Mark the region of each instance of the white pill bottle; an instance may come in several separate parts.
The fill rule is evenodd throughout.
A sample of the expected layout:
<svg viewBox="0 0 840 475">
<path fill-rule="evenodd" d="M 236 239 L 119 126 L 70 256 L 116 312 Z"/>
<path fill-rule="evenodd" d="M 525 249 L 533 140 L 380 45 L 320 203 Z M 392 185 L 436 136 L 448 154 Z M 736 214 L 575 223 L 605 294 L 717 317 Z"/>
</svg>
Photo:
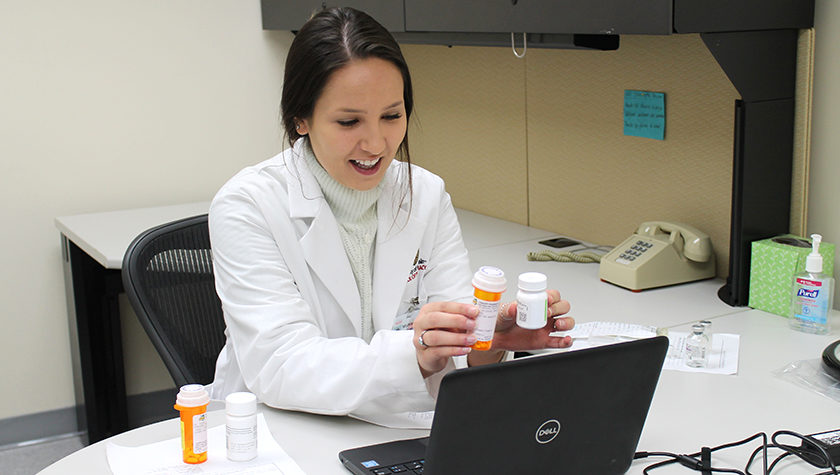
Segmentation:
<svg viewBox="0 0 840 475">
<path fill-rule="evenodd" d="M 236 392 L 228 395 L 225 400 L 226 406 L 226 435 L 227 459 L 234 461 L 249 461 L 257 457 L 257 428 L 256 399 L 255 395 L 249 392 Z"/>
<path fill-rule="evenodd" d="M 518 281 L 517 304 L 517 313 L 516 322 L 519 327 L 526 329 L 538 329 L 542 328 L 547 324 L 548 314 L 547 278 L 544 274 L 535 272 L 527 272 L 519 275 Z"/>
</svg>

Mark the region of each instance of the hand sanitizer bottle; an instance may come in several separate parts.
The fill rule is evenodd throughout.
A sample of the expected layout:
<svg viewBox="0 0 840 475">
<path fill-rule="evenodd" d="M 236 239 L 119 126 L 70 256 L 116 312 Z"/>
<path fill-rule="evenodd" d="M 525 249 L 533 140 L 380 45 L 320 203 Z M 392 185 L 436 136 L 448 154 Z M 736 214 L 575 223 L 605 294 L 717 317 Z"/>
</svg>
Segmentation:
<svg viewBox="0 0 840 475">
<path fill-rule="evenodd" d="M 793 283 L 793 294 L 792 311 L 789 322 L 792 329 L 809 333 L 826 334 L 829 330 L 829 316 L 833 305 L 834 281 L 833 277 L 823 274 L 823 258 L 819 251 L 822 236 L 818 234 L 812 234 L 812 251 L 806 258 L 805 272 L 795 275 Z"/>
</svg>

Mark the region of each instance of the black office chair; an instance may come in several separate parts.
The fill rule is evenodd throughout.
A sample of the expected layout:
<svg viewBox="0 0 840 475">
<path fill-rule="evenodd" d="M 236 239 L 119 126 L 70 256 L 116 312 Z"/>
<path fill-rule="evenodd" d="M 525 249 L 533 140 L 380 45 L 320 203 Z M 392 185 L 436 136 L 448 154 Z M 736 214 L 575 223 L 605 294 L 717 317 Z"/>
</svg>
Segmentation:
<svg viewBox="0 0 840 475">
<path fill-rule="evenodd" d="M 207 218 L 206 214 L 168 223 L 143 232 L 129 246 L 123 259 L 122 278 L 125 290 L 133 308 L 177 386 L 194 383 L 207 384 L 213 381 L 216 359 L 225 342 L 225 325 L 220 301 L 215 291 Z"/>
</svg>

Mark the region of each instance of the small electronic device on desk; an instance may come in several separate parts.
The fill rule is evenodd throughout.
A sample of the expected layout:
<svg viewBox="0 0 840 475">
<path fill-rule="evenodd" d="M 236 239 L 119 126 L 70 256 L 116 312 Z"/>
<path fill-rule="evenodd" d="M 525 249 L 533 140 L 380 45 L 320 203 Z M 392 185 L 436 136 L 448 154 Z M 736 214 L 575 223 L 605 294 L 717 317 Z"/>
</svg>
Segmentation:
<svg viewBox="0 0 840 475">
<path fill-rule="evenodd" d="M 642 223 L 636 232 L 602 258 L 600 263 L 599 279 L 635 291 L 710 278 L 715 276 L 715 261 L 710 239 L 707 235 L 692 226 L 670 222 L 653 221 Z"/>
</svg>

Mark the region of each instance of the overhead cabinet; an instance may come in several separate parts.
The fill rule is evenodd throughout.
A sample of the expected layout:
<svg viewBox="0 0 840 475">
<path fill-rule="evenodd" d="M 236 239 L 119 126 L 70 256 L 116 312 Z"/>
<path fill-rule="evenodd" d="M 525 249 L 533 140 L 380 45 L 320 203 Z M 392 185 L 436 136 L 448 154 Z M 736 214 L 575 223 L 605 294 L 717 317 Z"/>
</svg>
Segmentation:
<svg viewBox="0 0 840 475">
<path fill-rule="evenodd" d="M 456 0 L 261 0 L 263 28 L 295 31 L 316 11 L 325 7 L 347 6 L 359 9 L 372 15 L 390 31 L 397 33 L 476 33 L 591 34 L 629 34 L 666 35 L 676 33 L 691 33 L 811 28 L 813 21 L 813 0 Z"/>
<path fill-rule="evenodd" d="M 403 32 L 405 24 L 403 2 L 398 0 L 349 0 L 345 1 L 333 0 L 261 0 L 262 25 L 265 30 L 283 30 L 296 31 L 316 12 L 325 8 L 343 6 L 354 8 L 368 13 L 391 32 Z"/>
<path fill-rule="evenodd" d="M 405 10 L 405 32 L 420 32 L 545 33 L 552 34 L 671 34 L 672 0 L 499 0 L 404 0 Z"/>
</svg>

